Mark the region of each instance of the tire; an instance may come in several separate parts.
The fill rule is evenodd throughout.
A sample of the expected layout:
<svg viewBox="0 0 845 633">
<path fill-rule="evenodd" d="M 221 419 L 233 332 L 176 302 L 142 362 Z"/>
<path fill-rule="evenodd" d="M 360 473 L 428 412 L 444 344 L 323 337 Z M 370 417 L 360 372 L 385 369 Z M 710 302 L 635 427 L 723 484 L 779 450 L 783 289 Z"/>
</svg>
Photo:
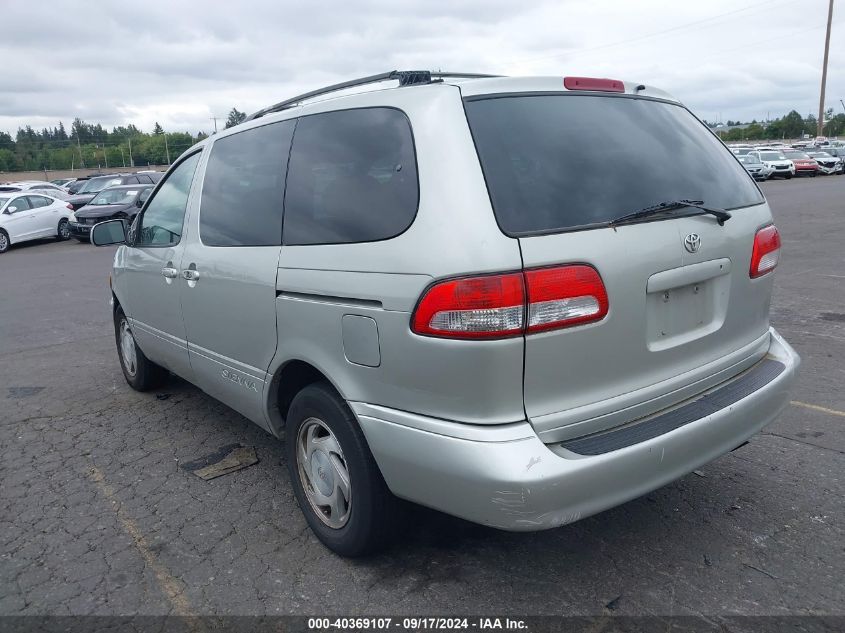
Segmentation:
<svg viewBox="0 0 845 633">
<path fill-rule="evenodd" d="M 0 254 L 4 253 L 9 250 L 10 246 L 10 240 L 8 235 L 5 230 L 0 229 Z"/>
<path fill-rule="evenodd" d="M 784 177 L 785 179 L 790 180 L 792 177 L 792 175 L 790 174 L 786 174 Z"/>
<path fill-rule="evenodd" d="M 65 241 L 70 239 L 70 230 L 69 223 L 67 219 L 61 219 L 57 227 L 57 241 Z"/>
<path fill-rule="evenodd" d="M 140 349 L 135 341 L 127 320 L 122 310 L 118 308 L 115 312 L 114 318 L 116 345 L 121 368 L 126 381 L 136 391 L 144 392 L 155 388 L 163 383 L 167 377 L 168 373 L 165 369 L 149 360 Z"/>
<path fill-rule="evenodd" d="M 306 386 L 294 397 L 287 416 L 285 449 L 289 474 L 297 501 L 311 529 L 323 544 L 337 554 L 350 557 L 372 554 L 389 543 L 394 533 L 395 518 L 398 512 L 396 500 L 387 487 L 355 417 L 346 403 L 327 382 L 317 382 Z"/>
</svg>

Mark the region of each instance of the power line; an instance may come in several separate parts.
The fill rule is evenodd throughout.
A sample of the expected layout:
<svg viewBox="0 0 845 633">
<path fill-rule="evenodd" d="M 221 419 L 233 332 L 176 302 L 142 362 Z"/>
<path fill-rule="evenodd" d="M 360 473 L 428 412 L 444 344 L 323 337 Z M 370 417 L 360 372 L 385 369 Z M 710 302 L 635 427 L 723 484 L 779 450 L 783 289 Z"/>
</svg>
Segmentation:
<svg viewBox="0 0 845 633">
<path fill-rule="evenodd" d="M 767 10 L 776 7 L 797 2 L 799 0 L 785 0 L 779 3 L 763 2 L 759 3 L 712 16 L 666 29 L 619 41 L 588 48 L 581 48 L 571 51 L 539 57 L 519 60 L 505 64 L 505 66 L 510 66 L 563 57 L 575 57 L 586 53 L 652 38 L 697 26 L 706 22 L 710 22 L 739 13 L 766 6 Z"/>
</svg>

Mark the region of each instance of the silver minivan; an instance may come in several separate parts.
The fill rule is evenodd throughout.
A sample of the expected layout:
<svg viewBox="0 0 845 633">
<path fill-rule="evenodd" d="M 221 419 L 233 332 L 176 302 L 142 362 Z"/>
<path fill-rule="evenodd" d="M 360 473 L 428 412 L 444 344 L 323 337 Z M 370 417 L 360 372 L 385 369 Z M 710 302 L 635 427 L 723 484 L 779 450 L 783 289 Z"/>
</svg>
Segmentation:
<svg viewBox="0 0 845 633">
<path fill-rule="evenodd" d="M 769 308 L 781 241 L 765 198 L 733 154 L 687 109 L 669 94 L 643 84 L 578 77 L 507 77 L 396 71 L 326 88 L 269 107 L 186 151 L 157 186 L 130 228 L 119 219 L 96 225 L 91 238 L 96 245 L 118 244 L 112 276 L 114 322 L 120 362 L 128 384 L 144 392 L 174 372 L 285 441 L 288 468 L 299 505 L 317 537 L 343 555 L 362 555 L 386 543 L 396 523 L 397 497 L 495 528 L 530 532 L 568 524 L 651 491 L 738 447 L 775 418 L 786 404 L 800 360 L 769 322 Z"/>
</svg>

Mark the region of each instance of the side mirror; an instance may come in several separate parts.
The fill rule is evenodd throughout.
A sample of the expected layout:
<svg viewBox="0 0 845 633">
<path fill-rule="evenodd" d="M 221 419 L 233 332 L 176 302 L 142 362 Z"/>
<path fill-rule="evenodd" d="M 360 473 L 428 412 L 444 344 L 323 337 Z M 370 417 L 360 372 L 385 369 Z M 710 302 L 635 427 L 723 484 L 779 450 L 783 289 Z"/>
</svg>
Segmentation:
<svg viewBox="0 0 845 633">
<path fill-rule="evenodd" d="M 15 206 L 10 206 L 3 212 L 6 214 L 10 214 L 17 211 L 17 207 Z"/>
<path fill-rule="evenodd" d="M 125 243 L 126 239 L 126 226 L 124 220 L 120 219 L 116 219 L 99 223 L 93 227 L 91 231 L 90 240 L 93 245 L 98 246 L 105 246 Z"/>
</svg>

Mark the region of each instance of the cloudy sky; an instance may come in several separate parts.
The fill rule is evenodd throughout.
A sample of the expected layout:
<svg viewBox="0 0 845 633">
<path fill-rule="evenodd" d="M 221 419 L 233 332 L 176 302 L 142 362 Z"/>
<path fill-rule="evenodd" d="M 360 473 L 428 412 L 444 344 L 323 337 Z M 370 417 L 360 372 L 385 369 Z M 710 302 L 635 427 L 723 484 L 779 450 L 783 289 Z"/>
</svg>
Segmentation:
<svg viewBox="0 0 845 633">
<path fill-rule="evenodd" d="M 169 131 L 213 131 L 212 116 L 224 117 L 232 107 L 249 112 L 292 95 L 330 83 L 393 69 L 442 69 L 515 75 L 570 75 L 603 76 L 647 83 L 672 92 L 706 120 L 778 117 L 793 108 L 806 115 L 817 110 L 828 0 L 589 0 L 366 0 L 291 2 L 286 0 L 94 2 L 66 0 L 0 0 L 0 16 L 6 26 L 0 39 L 0 130 L 12 132 L 26 123 L 36 128 L 70 122 L 76 117 L 110 126 L 131 123 L 149 131 L 157 120 Z M 834 8 L 826 106 L 843 111 L 838 99 L 845 97 L 845 5 Z"/>
</svg>

